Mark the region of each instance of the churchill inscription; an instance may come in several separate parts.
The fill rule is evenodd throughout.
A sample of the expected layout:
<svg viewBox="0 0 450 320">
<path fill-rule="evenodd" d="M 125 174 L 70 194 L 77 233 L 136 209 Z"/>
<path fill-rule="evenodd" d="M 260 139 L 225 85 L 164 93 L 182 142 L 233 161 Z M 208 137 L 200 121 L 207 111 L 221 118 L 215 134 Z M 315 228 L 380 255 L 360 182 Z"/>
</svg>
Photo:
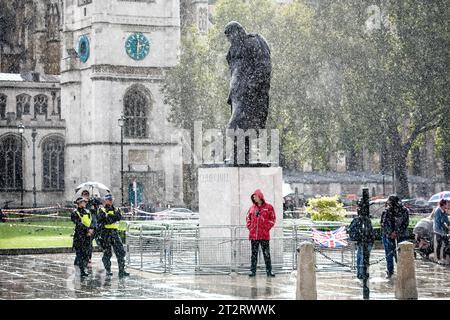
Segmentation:
<svg viewBox="0 0 450 320">
<path fill-rule="evenodd" d="M 199 178 L 199 182 L 206 183 L 229 182 L 230 182 L 230 178 L 228 173 L 200 173 Z"/>
</svg>

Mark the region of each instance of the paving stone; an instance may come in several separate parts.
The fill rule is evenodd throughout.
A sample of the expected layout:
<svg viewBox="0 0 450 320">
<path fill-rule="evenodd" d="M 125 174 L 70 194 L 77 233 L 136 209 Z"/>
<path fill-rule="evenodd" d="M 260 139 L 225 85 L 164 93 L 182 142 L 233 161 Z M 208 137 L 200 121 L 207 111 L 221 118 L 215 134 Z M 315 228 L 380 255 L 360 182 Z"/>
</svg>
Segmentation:
<svg viewBox="0 0 450 320">
<path fill-rule="evenodd" d="M 294 300 L 296 296 L 296 281 L 295 272 L 277 274 L 276 278 L 268 278 L 262 273 L 251 279 L 246 275 L 222 275 L 162 274 L 143 272 L 129 268 L 131 276 L 123 279 L 118 278 L 117 263 L 113 256 L 113 277 L 106 277 L 101 261 L 101 253 L 94 253 L 92 273 L 88 278 L 81 280 L 77 269 L 73 266 L 74 254 L 17 255 L 11 256 L 0 256 L 0 299 L 172 299 L 216 299 L 220 300 L 247 299 L 283 299 Z M 419 299 L 450 299 L 450 276 L 449 267 L 418 259 L 415 266 Z M 362 299 L 362 286 L 355 273 L 340 271 L 317 272 L 317 291 L 318 299 Z M 394 287 L 396 276 L 389 280 L 384 279 L 385 261 L 370 267 L 370 279 L 369 283 L 371 299 L 394 299 Z M 383 257 L 383 250 L 372 250 L 371 262 Z"/>
</svg>

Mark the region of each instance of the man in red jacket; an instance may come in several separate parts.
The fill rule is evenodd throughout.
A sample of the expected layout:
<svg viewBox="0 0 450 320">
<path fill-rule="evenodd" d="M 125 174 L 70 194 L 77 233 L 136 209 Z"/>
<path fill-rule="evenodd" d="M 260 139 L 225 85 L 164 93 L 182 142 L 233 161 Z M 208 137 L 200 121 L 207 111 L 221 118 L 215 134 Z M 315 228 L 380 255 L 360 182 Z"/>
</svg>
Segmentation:
<svg viewBox="0 0 450 320">
<path fill-rule="evenodd" d="M 273 206 L 265 202 L 263 193 L 258 189 L 252 194 L 251 199 L 253 203 L 252 207 L 248 211 L 246 219 L 247 223 L 247 227 L 249 230 L 249 238 L 251 242 L 252 253 L 251 258 L 251 270 L 250 277 L 254 277 L 256 274 L 257 261 L 259 245 L 261 245 L 266 267 L 267 276 L 272 277 L 276 276 L 272 272 L 269 243 L 270 237 L 270 229 L 275 225 L 276 218 Z"/>
</svg>

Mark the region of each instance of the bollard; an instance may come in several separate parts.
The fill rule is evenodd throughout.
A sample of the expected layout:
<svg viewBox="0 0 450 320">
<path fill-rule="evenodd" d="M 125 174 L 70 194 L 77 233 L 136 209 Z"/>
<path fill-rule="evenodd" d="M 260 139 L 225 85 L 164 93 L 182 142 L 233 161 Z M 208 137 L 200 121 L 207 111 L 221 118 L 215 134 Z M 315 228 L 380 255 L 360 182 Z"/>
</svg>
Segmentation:
<svg viewBox="0 0 450 320">
<path fill-rule="evenodd" d="M 314 247 L 312 243 L 308 242 L 302 242 L 297 250 L 298 251 L 297 268 L 297 283 L 296 300 L 317 300 L 316 276 L 315 271 L 315 256 Z"/>
<path fill-rule="evenodd" d="M 399 244 L 399 248 L 397 270 L 397 275 L 395 283 L 395 298 L 404 300 L 407 299 L 418 299 L 418 295 L 416 283 L 415 269 L 414 250 L 414 244 L 410 242 L 404 241 Z"/>
</svg>

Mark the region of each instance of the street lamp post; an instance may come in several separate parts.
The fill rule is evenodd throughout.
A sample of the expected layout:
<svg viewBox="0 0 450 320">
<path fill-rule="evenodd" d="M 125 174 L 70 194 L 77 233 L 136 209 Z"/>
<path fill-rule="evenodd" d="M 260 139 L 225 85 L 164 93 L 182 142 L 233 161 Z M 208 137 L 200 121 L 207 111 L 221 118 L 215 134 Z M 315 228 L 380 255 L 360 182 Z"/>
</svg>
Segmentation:
<svg viewBox="0 0 450 320">
<path fill-rule="evenodd" d="M 118 124 L 121 129 L 121 140 L 120 144 L 121 148 L 121 201 L 122 207 L 124 204 L 124 181 L 123 176 L 124 172 L 123 167 L 123 129 L 125 117 L 122 113 L 121 116 L 118 120 Z"/>
<path fill-rule="evenodd" d="M 24 182 L 23 163 L 23 158 L 24 160 L 23 153 L 23 136 L 24 130 L 25 128 L 21 121 L 18 126 L 18 131 L 20 135 L 20 139 L 21 161 L 21 207 L 23 207 L 24 189 Z"/>
<path fill-rule="evenodd" d="M 363 188 L 362 197 L 358 204 L 358 214 L 361 220 L 360 228 L 362 250 L 363 260 L 363 299 L 369 299 L 370 294 L 370 290 L 368 286 L 369 273 L 368 272 L 370 257 L 369 243 L 373 237 L 372 230 L 373 230 L 370 217 L 369 204 L 369 188 Z"/>
<path fill-rule="evenodd" d="M 381 173 L 382 175 L 382 182 L 383 198 L 385 195 L 385 171 L 383 166 Z"/>
<path fill-rule="evenodd" d="M 34 128 L 32 129 L 32 133 L 33 151 L 33 158 L 32 156 L 33 162 L 33 206 L 34 208 L 37 206 L 36 203 L 36 176 L 35 161 L 36 157 L 35 152 L 35 144 L 37 133 L 36 128 Z"/>
</svg>

